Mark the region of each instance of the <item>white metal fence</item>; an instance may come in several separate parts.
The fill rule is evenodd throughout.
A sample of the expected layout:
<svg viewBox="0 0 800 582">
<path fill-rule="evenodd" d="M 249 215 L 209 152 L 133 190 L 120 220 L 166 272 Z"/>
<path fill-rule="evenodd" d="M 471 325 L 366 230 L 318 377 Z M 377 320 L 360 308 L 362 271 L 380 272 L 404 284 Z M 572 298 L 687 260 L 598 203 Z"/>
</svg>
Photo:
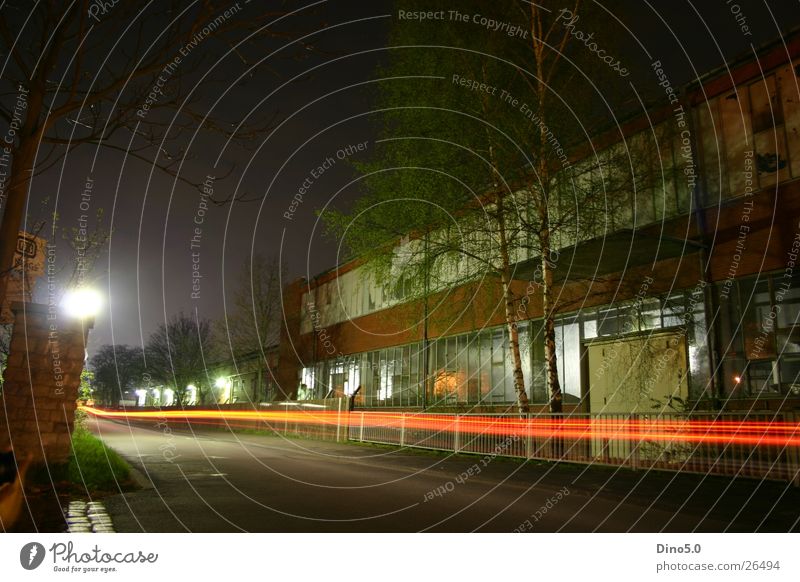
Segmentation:
<svg viewBox="0 0 800 582">
<path fill-rule="evenodd" d="M 511 416 L 491 415 L 455 415 L 409 412 L 357 412 L 349 414 L 349 440 L 447 451 L 577 463 L 619 466 L 645 470 L 654 469 L 788 481 L 800 486 L 800 418 L 795 413 L 705 413 L 649 415 L 645 414 L 579 414 Z"/>
<path fill-rule="evenodd" d="M 139 422 L 153 422 L 153 414 L 175 426 L 194 424 L 228 430 L 253 429 L 326 440 L 370 442 L 406 447 L 564 462 L 618 466 L 644 470 L 654 469 L 731 476 L 742 476 L 800 483 L 800 414 L 792 412 L 770 413 L 727 413 L 705 412 L 686 414 L 543 414 L 531 415 L 449 414 L 384 410 L 348 412 L 348 399 L 337 398 L 328 400 L 272 403 L 258 406 L 227 405 L 211 410 L 189 407 L 182 409 L 129 409 L 122 412 L 135 422 L 138 414 L 147 414 Z M 209 417 L 195 414 L 209 411 Z"/>
</svg>

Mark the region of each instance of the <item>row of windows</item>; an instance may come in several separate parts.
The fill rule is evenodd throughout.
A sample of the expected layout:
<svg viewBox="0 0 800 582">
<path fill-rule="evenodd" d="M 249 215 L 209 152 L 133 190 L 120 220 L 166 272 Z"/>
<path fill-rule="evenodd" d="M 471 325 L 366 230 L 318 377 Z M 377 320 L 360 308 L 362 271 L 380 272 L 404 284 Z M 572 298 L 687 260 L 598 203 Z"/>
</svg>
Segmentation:
<svg viewBox="0 0 800 582">
<path fill-rule="evenodd" d="M 365 267 L 358 267 L 303 294 L 301 306 L 301 333 L 310 333 L 315 326 L 326 327 L 396 305 L 409 299 L 406 270 L 412 271 L 417 259 L 408 258 L 421 256 L 422 241 L 412 240 L 399 245 L 393 258 L 391 272 L 382 278 L 391 283 L 377 285 L 375 274 Z M 690 206 L 688 187 L 679 167 L 676 151 L 669 140 L 659 145 L 658 152 L 662 157 L 661 163 L 650 159 L 648 172 L 655 174 L 646 179 L 640 176 L 635 179 L 641 183 L 634 195 L 633 191 L 615 192 L 614 197 L 629 196 L 615 211 L 609 210 L 607 200 L 602 203 L 607 206 L 596 214 L 606 218 L 591 224 L 579 218 L 580 228 L 571 229 L 563 228 L 554 231 L 552 242 L 556 249 L 563 249 L 583 241 L 623 228 L 634 228 L 686 213 Z M 468 228 L 463 232 L 458 228 L 455 233 L 440 232 L 430 236 L 464 236 L 460 243 L 468 253 L 444 253 L 439 258 L 428 283 L 431 290 L 461 284 L 483 270 L 483 266 L 469 255 L 491 256 L 496 245 L 491 237 L 481 236 L 480 230 L 473 232 Z M 517 238 L 510 241 L 509 254 L 513 263 L 536 258 L 536 245 L 529 240 L 520 240 L 527 236 L 523 229 L 514 227 L 514 214 L 535 211 L 522 205 L 525 196 L 520 196 L 520 204 L 507 218 L 508 232 L 517 232 Z M 583 188 L 600 187 L 608 181 L 597 178 L 594 164 L 577 164 L 574 178 L 565 188 Z M 582 209 L 554 207 L 551 219 L 556 222 L 560 212 L 572 215 L 587 211 Z M 566 190 L 553 200 L 574 202 L 575 194 Z M 631 141 L 630 149 L 646 149 L 644 142 L 652 137 Z"/>
<path fill-rule="evenodd" d="M 462 404 L 503 404 L 517 401 L 513 380 L 513 364 L 505 325 L 462 335 L 430 341 L 428 394 L 424 394 L 424 354 L 421 342 L 321 362 L 303 369 L 299 397 L 320 398 L 333 394 L 350 395 L 359 385 L 361 402 L 366 406 L 428 406 Z M 665 328 L 682 328 L 687 337 L 693 395 L 700 398 L 708 386 L 708 351 L 705 347 L 705 323 L 702 299 L 691 293 L 681 293 L 666 297 L 590 310 L 559 319 L 556 323 L 556 347 L 560 380 L 566 404 L 579 402 L 581 392 L 580 368 L 583 342 L 597 338 L 618 336 Z M 532 402 L 547 402 L 542 321 L 529 321 L 518 325 L 525 388 Z"/>
<path fill-rule="evenodd" d="M 758 81 L 745 85 L 695 107 L 701 163 L 706 180 L 706 205 L 716 204 L 720 198 L 732 198 L 800 176 L 800 93 L 798 89 L 798 63 L 778 68 Z M 594 225 L 582 224 L 580 237 L 592 230 L 595 237 L 624 228 L 635 228 L 687 213 L 691 205 L 689 185 L 683 171 L 686 161 L 681 155 L 682 137 L 674 132 L 674 120 L 670 121 L 628 139 L 627 150 L 648 161 L 623 182 L 632 184 L 627 195 L 630 199 L 615 212 L 605 212 L 606 220 Z M 301 332 L 309 333 L 313 327 L 312 317 L 318 317 L 317 325 L 327 326 L 392 306 L 405 299 L 403 285 L 378 285 L 364 268 L 357 268 L 303 295 Z M 606 169 L 603 181 L 597 175 L 606 155 L 601 152 L 598 157 L 575 165 L 573 178 L 567 186 L 573 188 L 605 186 L 615 169 Z M 562 229 L 554 234 L 557 249 L 576 244 L 579 234 Z M 455 265 L 453 272 L 469 272 L 469 265 Z M 528 253 L 522 252 L 516 260 L 529 259 Z M 565 195 L 558 200 L 571 201 L 575 196 Z M 608 151 L 622 149 L 624 144 L 617 144 Z M 608 195 L 618 197 L 625 194 L 617 192 Z M 571 207 L 563 212 L 575 212 Z M 390 277 L 397 282 L 403 279 Z"/>
</svg>

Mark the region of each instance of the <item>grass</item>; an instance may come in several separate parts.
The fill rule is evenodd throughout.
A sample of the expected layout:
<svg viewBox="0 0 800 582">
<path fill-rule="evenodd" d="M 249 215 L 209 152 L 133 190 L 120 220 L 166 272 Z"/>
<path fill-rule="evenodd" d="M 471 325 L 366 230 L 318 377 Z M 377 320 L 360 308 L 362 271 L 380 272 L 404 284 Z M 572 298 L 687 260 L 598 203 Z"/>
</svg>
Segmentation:
<svg viewBox="0 0 800 582">
<path fill-rule="evenodd" d="M 131 466 L 115 451 L 107 446 L 84 426 L 85 413 L 77 412 L 72 438 L 72 451 L 67 462 L 62 464 L 36 467 L 31 471 L 30 480 L 34 486 L 49 488 L 50 481 L 68 484 L 67 490 L 77 493 L 90 491 L 94 494 L 107 492 L 114 493 L 135 488 L 131 476 Z"/>
<path fill-rule="evenodd" d="M 73 451 L 66 466 L 66 479 L 72 483 L 84 486 L 91 490 L 109 490 L 118 488 L 118 484 L 126 482 L 130 479 L 131 471 L 130 465 L 115 451 L 111 449 L 80 424 L 76 423 L 72 438 Z"/>
</svg>

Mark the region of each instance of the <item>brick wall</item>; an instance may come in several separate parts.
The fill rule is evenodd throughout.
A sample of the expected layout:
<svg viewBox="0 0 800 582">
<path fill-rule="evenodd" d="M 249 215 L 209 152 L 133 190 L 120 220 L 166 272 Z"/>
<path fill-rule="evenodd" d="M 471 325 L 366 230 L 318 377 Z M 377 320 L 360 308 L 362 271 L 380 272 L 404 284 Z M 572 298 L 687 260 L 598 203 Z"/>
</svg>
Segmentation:
<svg viewBox="0 0 800 582">
<path fill-rule="evenodd" d="M 70 452 L 70 437 L 73 426 L 80 376 L 84 364 L 86 335 L 91 325 L 74 319 L 68 319 L 48 310 L 46 305 L 16 302 L 12 306 L 14 321 L 7 368 L 3 372 L 4 383 L 0 403 L 0 451 L 12 447 L 18 457 L 28 457 L 51 464 L 66 461 Z"/>
</svg>

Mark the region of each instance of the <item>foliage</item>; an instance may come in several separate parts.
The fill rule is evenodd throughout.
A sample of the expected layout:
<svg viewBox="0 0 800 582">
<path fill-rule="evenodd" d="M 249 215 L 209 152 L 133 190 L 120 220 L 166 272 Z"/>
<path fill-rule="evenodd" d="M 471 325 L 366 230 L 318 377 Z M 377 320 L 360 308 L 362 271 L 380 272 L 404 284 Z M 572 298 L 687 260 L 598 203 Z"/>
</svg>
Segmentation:
<svg viewBox="0 0 800 582">
<path fill-rule="evenodd" d="M 78 400 L 87 401 L 93 398 L 94 387 L 93 387 L 95 376 L 94 372 L 87 368 L 84 368 L 81 373 L 80 378 L 80 382 L 78 392 Z"/>
<path fill-rule="evenodd" d="M 100 403 L 107 405 L 115 405 L 122 398 L 124 392 L 138 386 L 142 381 L 144 370 L 144 357 L 141 348 L 124 345 L 107 345 L 100 346 L 96 354 L 90 359 L 90 368 L 93 374 L 94 398 Z"/>
<path fill-rule="evenodd" d="M 611 120 L 616 121 L 628 82 L 597 66 L 597 57 L 571 35 L 562 13 L 576 13 L 579 5 L 584 19 L 599 8 L 574 2 L 571 11 L 553 2 L 538 4 L 487 3 L 471 0 L 459 4 L 458 11 L 517 26 L 526 35 L 513 38 L 485 27 L 470 27 L 462 22 L 424 22 L 397 20 L 389 41 L 395 48 L 380 73 L 384 79 L 377 94 L 381 139 L 370 160 L 357 165 L 368 193 L 344 212 L 328 211 L 323 216 L 331 235 L 340 238 L 351 253 L 365 260 L 375 280 L 384 282 L 397 300 L 423 298 L 440 289 L 450 289 L 486 276 L 486 286 L 500 284 L 514 367 L 514 378 L 521 412 L 528 410 L 516 326 L 519 302 L 532 300 L 515 294 L 512 285 L 521 262 L 539 263 L 533 283 L 545 322 L 543 328 L 547 376 L 552 412 L 561 411 L 561 389 L 558 380 L 554 324 L 559 299 L 554 291 L 554 273 L 559 250 L 599 236 L 625 222 L 623 215 L 631 209 L 632 192 L 651 180 L 653 161 L 649 147 L 630 148 L 626 142 L 611 148 L 600 136 Z M 446 13 L 453 7 L 445 2 L 403 2 L 403 9 L 442 10 Z M 610 48 L 614 38 L 604 37 Z"/>
</svg>

